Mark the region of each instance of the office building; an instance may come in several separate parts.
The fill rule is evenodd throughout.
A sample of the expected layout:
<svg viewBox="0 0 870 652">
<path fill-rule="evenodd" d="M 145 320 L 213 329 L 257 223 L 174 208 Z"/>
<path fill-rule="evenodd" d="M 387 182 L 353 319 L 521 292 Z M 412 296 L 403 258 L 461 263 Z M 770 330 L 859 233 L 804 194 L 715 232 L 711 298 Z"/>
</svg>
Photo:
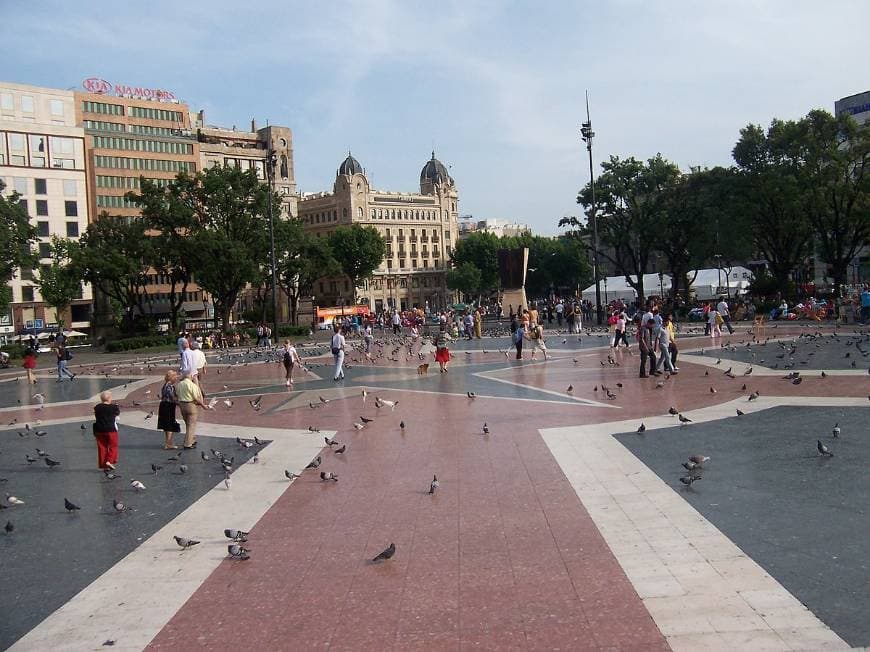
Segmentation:
<svg viewBox="0 0 870 652">
<path fill-rule="evenodd" d="M 460 239 L 476 232 L 493 234 L 497 237 L 517 237 L 526 234 L 531 234 L 531 228 L 526 224 L 517 223 L 502 219 L 492 218 L 477 220 L 471 215 L 459 217 L 459 237 Z"/>
</svg>

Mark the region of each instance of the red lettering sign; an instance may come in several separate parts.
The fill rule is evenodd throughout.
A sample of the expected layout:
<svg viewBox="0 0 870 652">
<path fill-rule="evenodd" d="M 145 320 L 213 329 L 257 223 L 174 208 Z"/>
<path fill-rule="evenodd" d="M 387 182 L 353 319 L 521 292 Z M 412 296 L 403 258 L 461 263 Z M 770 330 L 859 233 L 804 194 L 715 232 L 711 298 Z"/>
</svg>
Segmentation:
<svg viewBox="0 0 870 652">
<path fill-rule="evenodd" d="M 85 89 L 91 93 L 104 94 L 108 93 L 111 89 L 111 84 L 102 78 L 87 78 L 82 84 Z"/>
<path fill-rule="evenodd" d="M 171 101 L 176 100 L 175 94 L 169 91 L 158 89 L 154 89 L 139 87 L 132 87 L 128 85 L 120 84 L 113 85 L 109 82 L 100 78 L 95 77 L 84 80 L 82 86 L 91 93 L 106 94 L 113 92 L 117 95 L 121 96 L 128 95 L 139 98 L 150 99 L 155 99 L 161 101 Z"/>
</svg>

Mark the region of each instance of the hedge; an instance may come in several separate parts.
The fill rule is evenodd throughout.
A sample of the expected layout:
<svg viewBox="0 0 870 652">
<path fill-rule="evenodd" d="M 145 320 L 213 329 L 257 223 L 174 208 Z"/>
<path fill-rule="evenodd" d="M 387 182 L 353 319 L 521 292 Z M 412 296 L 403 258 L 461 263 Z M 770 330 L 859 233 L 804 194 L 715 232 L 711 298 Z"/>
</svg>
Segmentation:
<svg viewBox="0 0 870 652">
<path fill-rule="evenodd" d="M 170 345 L 175 344 L 175 338 L 162 335 L 151 335 L 149 336 L 142 336 L 113 340 L 109 341 L 106 345 L 106 351 L 111 353 Z"/>
</svg>

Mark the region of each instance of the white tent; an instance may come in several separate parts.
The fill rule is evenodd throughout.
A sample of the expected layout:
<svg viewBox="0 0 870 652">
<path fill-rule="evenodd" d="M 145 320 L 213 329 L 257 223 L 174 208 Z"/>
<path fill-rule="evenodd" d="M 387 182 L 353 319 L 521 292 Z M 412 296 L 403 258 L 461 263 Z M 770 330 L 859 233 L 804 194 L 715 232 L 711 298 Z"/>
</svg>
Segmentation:
<svg viewBox="0 0 870 652">
<path fill-rule="evenodd" d="M 698 299 L 707 300 L 723 294 L 738 295 L 744 292 L 753 279 L 752 272 L 745 267 L 737 266 L 732 268 L 698 270 L 692 287 Z M 637 295 L 635 289 L 628 284 L 624 276 L 610 276 L 601 280 L 601 293 L 602 301 L 609 302 L 614 300 L 633 301 Z M 666 295 L 671 288 L 671 275 L 664 275 L 661 285 L 657 272 L 643 276 L 644 291 L 647 296 L 660 295 L 662 288 Z M 582 291 L 582 299 L 595 302 L 595 285 L 593 284 Z M 688 274 L 689 279 L 695 274 L 694 270 Z"/>
<path fill-rule="evenodd" d="M 603 302 L 607 303 L 614 300 L 633 301 L 637 295 L 635 289 L 629 285 L 624 276 L 610 276 L 601 280 L 601 297 Z M 643 275 L 643 280 L 645 295 L 658 295 L 662 287 L 666 293 L 671 287 L 671 279 L 670 275 L 664 275 L 660 286 L 660 279 L 657 273 Z M 595 302 L 596 297 L 596 287 L 594 283 L 582 291 L 582 299 Z M 636 276 L 632 275 L 632 280 L 636 280 Z"/>
</svg>

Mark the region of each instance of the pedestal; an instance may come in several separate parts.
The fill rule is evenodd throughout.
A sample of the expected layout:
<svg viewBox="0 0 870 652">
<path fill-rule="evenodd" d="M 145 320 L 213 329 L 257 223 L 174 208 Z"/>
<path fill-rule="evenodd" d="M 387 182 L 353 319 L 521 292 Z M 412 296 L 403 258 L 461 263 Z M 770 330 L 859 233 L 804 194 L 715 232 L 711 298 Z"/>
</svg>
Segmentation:
<svg viewBox="0 0 870 652">
<path fill-rule="evenodd" d="M 526 298 L 526 294 L 524 288 L 519 288 L 517 289 L 507 289 L 503 290 L 501 304 L 502 302 L 502 314 L 507 316 L 511 313 L 511 305 L 515 314 L 518 312 L 520 307 L 527 310 L 529 306 Z"/>
</svg>

